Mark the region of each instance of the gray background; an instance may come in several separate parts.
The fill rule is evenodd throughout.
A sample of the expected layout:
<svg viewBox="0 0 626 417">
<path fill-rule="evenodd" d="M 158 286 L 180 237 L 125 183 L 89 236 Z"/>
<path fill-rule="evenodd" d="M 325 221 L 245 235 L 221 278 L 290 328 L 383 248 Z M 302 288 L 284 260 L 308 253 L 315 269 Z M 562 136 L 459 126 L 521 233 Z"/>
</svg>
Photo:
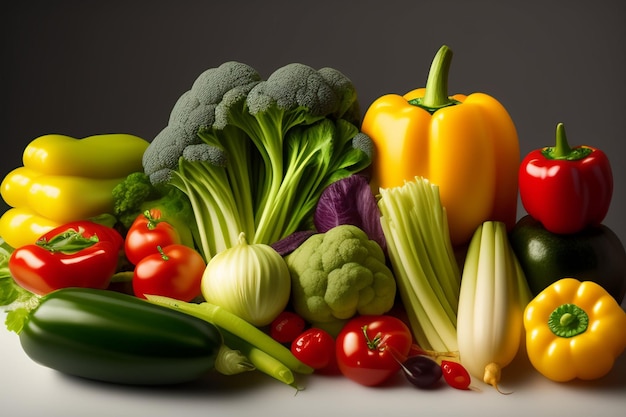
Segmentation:
<svg viewBox="0 0 626 417">
<path fill-rule="evenodd" d="M 150 140 L 164 127 L 173 104 L 202 71 L 233 59 L 252 65 L 265 76 L 288 62 L 301 62 L 315 67 L 332 66 L 344 72 L 357 86 L 363 112 L 374 99 L 385 93 L 401 93 L 424 85 L 432 57 L 441 44 L 448 44 L 454 52 L 449 83 L 450 93 L 486 92 L 505 104 L 517 126 L 523 155 L 535 148 L 553 144 L 556 122 L 565 122 L 570 145 L 584 144 L 599 147 L 610 156 L 615 179 L 614 199 L 605 222 L 626 243 L 626 222 L 622 221 L 626 210 L 625 117 L 626 75 L 626 2 L 619 0 L 571 1 L 397 1 L 232 1 L 112 1 L 102 2 L 80 1 L 27 1 L 3 6 L 0 129 L 3 144 L 0 154 L 0 172 L 2 176 L 21 164 L 21 152 L 28 142 L 42 134 L 59 133 L 77 137 L 116 132 L 132 133 Z"/>
</svg>

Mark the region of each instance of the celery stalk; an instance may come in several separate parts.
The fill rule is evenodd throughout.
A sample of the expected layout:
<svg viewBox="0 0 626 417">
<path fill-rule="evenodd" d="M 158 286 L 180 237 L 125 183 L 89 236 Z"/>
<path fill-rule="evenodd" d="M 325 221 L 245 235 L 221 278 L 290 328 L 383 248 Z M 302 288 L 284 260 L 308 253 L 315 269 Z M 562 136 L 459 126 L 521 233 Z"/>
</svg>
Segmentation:
<svg viewBox="0 0 626 417">
<path fill-rule="evenodd" d="M 398 286 L 398 291 L 407 313 L 414 337 L 423 349 L 454 352 L 458 350 L 456 334 L 456 323 L 461 274 L 455 258 L 449 234 L 446 213 L 441 203 L 438 186 L 421 177 L 417 177 L 412 181 L 407 181 L 403 186 L 380 189 L 380 198 L 378 204 L 381 211 L 381 223 L 387 243 L 389 255 Z"/>
</svg>

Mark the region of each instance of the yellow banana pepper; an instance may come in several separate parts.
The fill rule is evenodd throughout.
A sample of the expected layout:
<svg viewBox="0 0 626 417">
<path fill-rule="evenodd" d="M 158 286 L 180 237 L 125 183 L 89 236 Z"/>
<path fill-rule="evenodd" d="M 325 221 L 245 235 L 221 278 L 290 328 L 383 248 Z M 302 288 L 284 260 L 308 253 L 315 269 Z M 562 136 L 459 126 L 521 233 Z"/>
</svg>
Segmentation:
<svg viewBox="0 0 626 417">
<path fill-rule="evenodd" d="M 0 217 L 0 235 L 11 247 L 20 247 L 34 242 L 43 234 L 55 227 L 71 221 L 84 219 L 113 211 L 112 189 L 132 172 L 142 171 L 142 155 L 150 143 L 136 136 L 124 134 L 94 135 L 83 139 L 76 139 L 61 135 L 46 135 L 35 139 L 26 146 L 23 155 L 23 166 L 17 168 L 7 174 L 0 185 L 0 193 L 7 204 L 12 207 Z"/>
<path fill-rule="evenodd" d="M 131 173 L 143 170 L 142 161 L 143 154 L 149 143 L 140 137 L 128 134 L 108 134 L 96 135 L 78 139 L 63 135 L 51 134 L 36 138 L 28 144 L 23 153 L 23 166 L 43 174 L 77 176 L 95 178 L 119 178 Z"/>
<path fill-rule="evenodd" d="M 374 101 L 365 113 L 361 129 L 374 141 L 375 149 L 371 170 L 371 186 L 376 195 L 379 189 L 400 186 L 417 176 L 427 178 L 439 187 L 441 200 L 447 212 L 450 236 L 454 246 L 467 244 L 477 227 L 487 220 L 502 221 L 510 231 L 516 221 L 520 151 L 516 128 L 506 109 L 495 99 L 483 93 L 459 94 L 449 97 L 447 93 L 447 80 L 452 53 L 444 44 L 434 58 L 425 88 L 414 89 L 403 96 L 388 93 Z"/>
<path fill-rule="evenodd" d="M 552 380 L 562 382 L 575 379 L 592 380 L 606 375 L 612 368 L 616 359 L 626 348 L 626 313 L 612 296 L 603 287 L 592 281 L 582 281 L 572 278 L 563 278 L 549 286 L 536 296 L 526 307 L 524 315 L 524 323 L 526 334 L 526 350 L 531 363 L 537 371 Z"/>
<path fill-rule="evenodd" d="M 38 239 L 47 232 L 64 224 L 49 219 L 37 214 L 32 209 L 25 207 L 13 207 L 6 211 L 0 218 L 0 236 L 4 239 L 6 243 L 15 248 L 34 243 Z"/>
</svg>

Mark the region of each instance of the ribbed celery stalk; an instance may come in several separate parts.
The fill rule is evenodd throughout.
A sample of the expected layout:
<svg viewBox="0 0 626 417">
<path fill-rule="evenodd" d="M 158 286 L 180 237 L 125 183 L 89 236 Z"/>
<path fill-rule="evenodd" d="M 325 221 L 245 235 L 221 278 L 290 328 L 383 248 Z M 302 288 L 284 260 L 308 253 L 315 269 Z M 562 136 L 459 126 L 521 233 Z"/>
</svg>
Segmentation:
<svg viewBox="0 0 626 417">
<path fill-rule="evenodd" d="M 456 323 L 460 285 L 460 271 L 456 261 L 449 233 L 446 212 L 440 201 L 439 187 L 422 177 L 417 177 L 401 186 L 380 189 L 380 198 L 378 204 L 381 211 L 381 223 L 388 247 L 388 251 L 398 286 L 398 291 L 408 316 L 414 336 L 421 348 L 442 352 L 457 352 Z"/>
<path fill-rule="evenodd" d="M 511 363 L 524 340 L 523 316 L 525 308 L 531 298 L 530 291 L 520 265 L 510 245 L 504 223 L 486 220 L 475 232 L 470 244 L 464 265 L 459 300 L 457 333 L 460 358 L 461 363 L 471 375 L 482 380 L 498 389 L 502 369 Z"/>
</svg>

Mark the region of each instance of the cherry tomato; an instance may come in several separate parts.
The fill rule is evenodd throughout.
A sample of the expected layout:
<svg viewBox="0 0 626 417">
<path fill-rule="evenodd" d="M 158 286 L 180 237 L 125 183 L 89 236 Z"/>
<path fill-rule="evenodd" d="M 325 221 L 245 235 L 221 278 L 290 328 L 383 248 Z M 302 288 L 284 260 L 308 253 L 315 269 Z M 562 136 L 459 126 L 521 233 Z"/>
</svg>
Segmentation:
<svg viewBox="0 0 626 417">
<path fill-rule="evenodd" d="M 125 240 L 125 251 L 127 259 L 134 265 L 149 255 L 158 253 L 157 246 L 165 247 L 172 244 L 181 244 L 181 237 L 173 226 L 165 221 L 161 220 L 161 210 L 153 209 L 144 212 L 137 217 L 128 230 Z"/>
<path fill-rule="evenodd" d="M 179 244 L 174 244 L 163 248 L 158 247 L 159 251 L 142 259 L 135 267 L 132 282 L 134 295 L 140 298 L 145 298 L 145 294 L 166 296 L 189 302 L 201 294 L 201 281 L 206 265 L 201 255 L 195 250 L 187 246 Z"/>
<path fill-rule="evenodd" d="M 402 320 L 390 315 L 381 315 L 379 316 L 359 316 L 348 321 L 339 334 L 336 341 L 336 350 L 338 366 L 342 374 L 356 382 L 368 386 L 380 385 L 400 370 L 400 364 L 395 358 L 400 357 L 406 357 L 412 345 L 412 333 Z"/>
<path fill-rule="evenodd" d="M 270 336 L 277 341 L 281 343 L 291 343 L 296 337 L 302 333 L 305 327 L 305 322 L 303 318 L 294 312 L 288 311 L 283 311 L 274 319 L 270 325 Z"/>
<path fill-rule="evenodd" d="M 338 373 L 335 346 L 335 340 L 329 333 L 322 329 L 316 328 L 310 328 L 295 338 L 291 345 L 291 350 L 295 357 L 305 364 L 322 373 Z"/>
<path fill-rule="evenodd" d="M 441 367 L 444 379 L 448 385 L 454 388 L 461 390 L 469 390 L 471 382 L 471 377 L 467 370 L 458 362 L 443 360 L 441 363 Z"/>
</svg>

